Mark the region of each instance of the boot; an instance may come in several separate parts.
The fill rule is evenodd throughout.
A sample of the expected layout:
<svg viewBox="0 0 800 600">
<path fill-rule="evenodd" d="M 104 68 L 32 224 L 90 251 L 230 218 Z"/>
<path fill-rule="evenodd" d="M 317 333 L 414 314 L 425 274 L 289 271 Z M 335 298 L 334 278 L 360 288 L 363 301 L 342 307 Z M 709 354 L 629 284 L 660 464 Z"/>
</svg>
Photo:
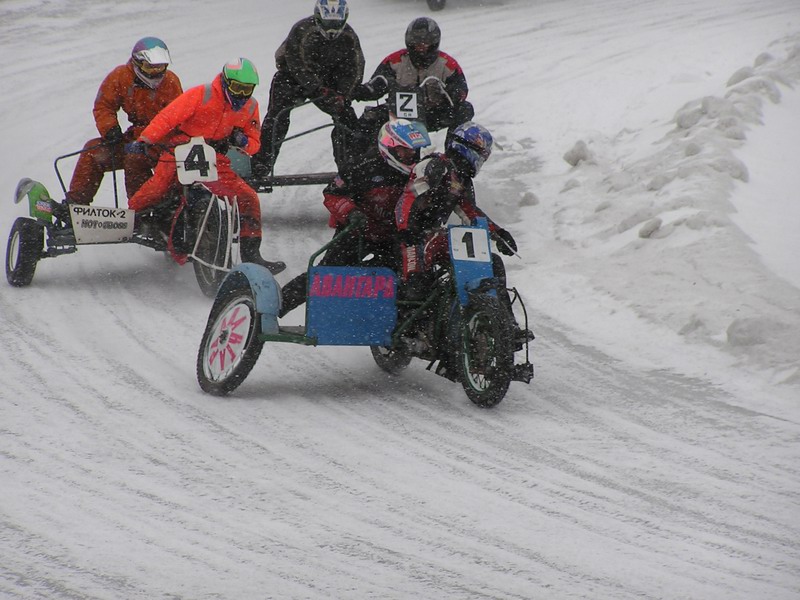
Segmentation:
<svg viewBox="0 0 800 600">
<path fill-rule="evenodd" d="M 286 269 L 285 263 L 280 261 L 274 262 L 267 261 L 262 258 L 260 254 L 261 237 L 243 237 L 240 241 L 240 250 L 242 261 L 258 264 L 268 269 L 274 276 Z"/>
</svg>

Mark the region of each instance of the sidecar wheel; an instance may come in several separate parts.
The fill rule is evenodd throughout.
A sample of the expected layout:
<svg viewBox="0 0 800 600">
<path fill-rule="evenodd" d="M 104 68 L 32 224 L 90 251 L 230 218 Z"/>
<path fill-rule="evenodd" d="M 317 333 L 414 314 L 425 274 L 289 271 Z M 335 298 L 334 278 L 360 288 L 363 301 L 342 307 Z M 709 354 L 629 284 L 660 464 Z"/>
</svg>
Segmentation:
<svg viewBox="0 0 800 600">
<path fill-rule="evenodd" d="M 232 392 L 242 383 L 254 366 L 261 352 L 264 342 L 258 339 L 260 332 L 260 316 L 256 310 L 255 299 L 247 281 L 243 279 L 240 283 L 215 300 L 207 324 L 198 353 L 196 371 L 199 384 L 204 391 L 213 395 L 222 396 Z"/>
<path fill-rule="evenodd" d="M 402 350 L 389 348 L 381 346 L 371 346 L 370 348 L 373 358 L 378 366 L 384 371 L 392 375 L 396 375 L 403 371 L 410 363 L 412 359 L 410 355 Z"/>
<path fill-rule="evenodd" d="M 459 351 L 459 366 L 462 385 L 469 399 L 477 405 L 486 408 L 495 406 L 502 401 L 512 380 L 514 360 L 511 335 L 512 327 L 509 316 L 501 307 L 496 298 L 490 296 L 480 295 L 472 298 L 464 311 L 461 326 L 461 341 Z"/>
<path fill-rule="evenodd" d="M 33 279 L 38 261 L 41 257 L 44 244 L 44 228 L 32 218 L 19 217 L 15 221 L 9 234 L 6 256 L 6 276 L 9 284 L 16 287 L 23 287 L 29 285 Z"/>
</svg>

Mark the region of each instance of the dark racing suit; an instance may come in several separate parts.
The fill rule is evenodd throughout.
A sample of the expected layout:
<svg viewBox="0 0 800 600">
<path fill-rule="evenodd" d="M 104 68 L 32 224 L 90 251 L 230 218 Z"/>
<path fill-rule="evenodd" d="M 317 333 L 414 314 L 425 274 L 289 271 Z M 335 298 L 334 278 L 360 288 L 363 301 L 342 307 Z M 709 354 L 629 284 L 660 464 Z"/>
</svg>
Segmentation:
<svg viewBox="0 0 800 600">
<path fill-rule="evenodd" d="M 455 213 L 464 224 L 470 224 L 480 216 L 488 220 L 490 235 L 501 229 L 477 206 L 473 181 L 467 173 L 460 156 L 434 153 L 421 160 L 414 168 L 395 209 L 395 220 L 399 244 L 399 258 L 402 283 L 399 295 L 405 299 L 418 300 L 426 296 L 433 281 L 433 267 L 449 262 L 449 242 L 445 226 L 451 214 Z M 506 272 L 502 257 L 492 252 L 492 266 L 494 275 L 501 283 L 497 291 L 500 303 L 509 313 L 516 324 L 506 284 Z"/>
<path fill-rule="evenodd" d="M 324 204 L 330 213 L 329 226 L 335 229 L 336 236 L 347 226 L 352 213 L 355 209 L 364 215 L 366 224 L 361 230 L 352 232 L 327 250 L 319 264 L 330 266 L 362 265 L 362 257 L 372 254 L 369 265 L 396 268 L 394 212 L 398 200 L 408 180 L 408 176 L 388 165 L 376 152 L 361 162 L 346 167 L 324 191 Z M 282 305 L 280 316 L 284 315 L 306 301 L 307 285 L 307 273 L 302 273 L 282 288 Z"/>
<path fill-rule="evenodd" d="M 261 148 L 253 162 L 254 174 L 259 175 L 271 172 L 290 125 L 290 109 L 303 100 L 321 98 L 314 103 L 319 109 L 333 117 L 349 129 L 356 129 L 357 118 L 351 104 L 353 91 L 363 78 L 365 61 L 358 36 L 350 25 L 346 24 L 341 34 L 334 39 L 326 39 L 320 32 L 312 16 L 296 23 L 276 52 L 276 72 L 271 83 L 268 108 L 261 128 Z M 331 135 L 337 166 L 342 167 L 347 134 L 342 128 L 335 127 Z"/>
<path fill-rule="evenodd" d="M 472 119 L 474 115 L 474 108 L 467 98 L 469 90 L 463 70 L 457 61 L 445 52 L 439 51 L 437 58 L 428 67 L 420 68 L 413 65 L 407 49 L 402 49 L 389 55 L 379 64 L 368 83 L 358 86 L 355 97 L 358 100 L 376 100 L 398 88 L 408 89 L 420 85 L 427 77 L 435 77 L 443 83 L 450 101 L 441 93 L 439 86 L 431 83 L 426 84 L 423 94 L 425 125 L 429 131 L 437 131 L 446 128 L 451 131 L 459 125 Z M 364 138 L 374 140 L 380 127 L 389 119 L 389 104 L 383 104 L 376 107 L 370 107 L 365 110 L 360 120 L 359 126 Z"/>
</svg>

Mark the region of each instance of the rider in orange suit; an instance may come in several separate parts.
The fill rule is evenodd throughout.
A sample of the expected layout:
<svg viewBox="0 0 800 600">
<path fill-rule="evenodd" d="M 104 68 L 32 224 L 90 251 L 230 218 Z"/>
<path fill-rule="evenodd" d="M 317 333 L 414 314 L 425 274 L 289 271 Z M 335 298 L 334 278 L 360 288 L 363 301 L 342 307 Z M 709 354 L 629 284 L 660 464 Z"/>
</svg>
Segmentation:
<svg viewBox="0 0 800 600">
<path fill-rule="evenodd" d="M 194 137 L 203 137 L 217 152 L 218 181 L 205 184 L 214 194 L 237 198 L 241 217 L 241 254 L 243 261 L 261 264 L 275 274 L 286 268 L 282 262 L 267 262 L 260 256 L 261 230 L 261 213 L 258 195 L 241 177 L 232 170 L 230 160 L 225 154 L 230 146 L 239 147 L 250 156 L 260 149 L 260 119 L 258 102 L 251 96 L 259 78 L 254 66 L 248 59 L 239 58 L 226 64 L 218 77 L 211 83 L 193 88 L 185 92 L 158 114 L 143 131 L 136 142 L 128 146 L 128 151 L 133 153 L 145 151 L 148 145 L 162 143 L 173 147 Z M 170 149 L 163 153 L 153 175 L 128 202 L 129 208 L 139 212 L 155 206 L 162 201 L 169 188 L 177 182 L 174 151 Z"/>
<path fill-rule="evenodd" d="M 157 38 L 149 37 L 138 41 L 132 50 L 131 59 L 125 64 L 117 67 L 103 80 L 94 103 L 93 113 L 97 128 L 101 136 L 87 142 L 75 168 L 67 195 L 67 202 L 86 205 L 91 203 L 101 184 L 104 173 L 116 169 L 124 168 L 127 197 L 131 197 L 151 175 L 157 159 L 157 152 L 150 155 L 125 155 L 123 151 L 125 143 L 133 141 L 156 114 L 182 93 L 181 80 L 172 72 L 167 69 L 170 59 L 168 50 L 164 42 Z M 126 114 L 131 127 L 123 134 L 118 119 L 119 109 Z"/>
</svg>

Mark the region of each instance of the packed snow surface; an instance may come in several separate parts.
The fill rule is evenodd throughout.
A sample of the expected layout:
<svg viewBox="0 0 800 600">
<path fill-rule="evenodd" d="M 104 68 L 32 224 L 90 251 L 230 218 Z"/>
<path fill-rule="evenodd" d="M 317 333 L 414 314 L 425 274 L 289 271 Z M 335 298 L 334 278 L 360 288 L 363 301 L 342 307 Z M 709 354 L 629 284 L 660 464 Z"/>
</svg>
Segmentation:
<svg viewBox="0 0 800 600">
<path fill-rule="evenodd" d="M 537 376 L 529 386 L 514 382 L 504 402 L 488 412 L 470 404 L 460 387 L 414 364 L 403 376 L 389 377 L 375 366 L 365 348 L 314 348 L 267 345 L 249 379 L 228 399 L 204 396 L 195 382 L 195 357 L 211 303 L 198 291 L 192 272 L 143 247 L 82 247 L 77 254 L 41 261 L 31 287 L 0 289 L 0 597 L 29 599 L 216 598 L 793 599 L 800 597 L 800 146 L 800 4 L 794 0 L 450 0 L 445 10 L 431 14 L 422 0 L 350 0 L 350 22 L 361 36 L 369 74 L 386 54 L 402 46 L 405 27 L 415 16 L 432 15 L 443 29 L 442 49 L 456 57 L 466 72 L 477 117 L 496 137 L 495 151 L 476 181 L 481 207 L 517 238 L 521 257 L 506 260 L 510 279 L 527 301 Z M 10 202 L 18 179 L 31 176 L 61 194 L 52 164 L 96 134 L 90 110 L 99 83 L 141 36 L 163 37 L 185 88 L 210 81 L 230 57 L 245 56 L 257 63 L 263 80 L 255 95 L 265 109 L 276 49 L 294 22 L 311 13 L 313 2 L 6 0 L 0 4 L 3 68 L 0 223 L 6 232 L 25 207 Z M 331 236 L 318 185 L 262 194 L 265 256 L 288 262 L 281 284 L 305 268 L 309 255 Z M 286 143 L 275 167 L 280 174 L 333 170 L 329 139 L 325 132 Z M 326 117 L 312 107 L 293 112 L 293 133 L 325 123 Z M 114 205 L 112 178 L 107 176 L 95 204 Z M 67 181 L 75 158 L 58 163 Z"/>
</svg>

